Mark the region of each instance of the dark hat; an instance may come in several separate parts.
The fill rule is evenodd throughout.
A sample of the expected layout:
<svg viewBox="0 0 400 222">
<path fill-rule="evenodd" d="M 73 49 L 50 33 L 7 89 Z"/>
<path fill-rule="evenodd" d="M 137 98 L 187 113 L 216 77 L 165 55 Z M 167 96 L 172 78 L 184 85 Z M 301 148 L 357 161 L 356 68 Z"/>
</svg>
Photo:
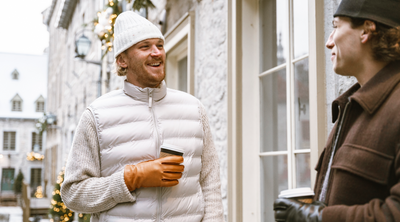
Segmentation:
<svg viewBox="0 0 400 222">
<path fill-rule="evenodd" d="M 342 0 L 334 16 L 344 16 L 358 18 L 369 19 L 389 26 L 394 27 L 400 26 L 400 0 Z"/>
</svg>

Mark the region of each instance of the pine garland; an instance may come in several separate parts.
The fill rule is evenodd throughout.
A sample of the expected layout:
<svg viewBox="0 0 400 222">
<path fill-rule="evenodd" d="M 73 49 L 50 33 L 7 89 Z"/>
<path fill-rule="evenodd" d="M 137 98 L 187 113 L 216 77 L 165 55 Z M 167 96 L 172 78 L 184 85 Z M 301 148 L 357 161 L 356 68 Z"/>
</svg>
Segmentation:
<svg viewBox="0 0 400 222">
<path fill-rule="evenodd" d="M 78 222 L 90 222 L 91 214 L 83 214 L 81 213 L 77 216 L 79 217 Z"/>
<path fill-rule="evenodd" d="M 118 15 L 123 12 L 119 0 L 109 0 L 105 6 L 104 10 L 97 13 L 97 17 L 93 19 L 92 24 L 93 22 L 93 31 L 98 37 L 102 44 L 102 49 L 104 52 L 101 59 L 110 51 L 112 51 L 113 45 L 114 31 L 114 27 L 115 21 Z M 132 9 L 138 11 L 143 8 L 155 8 L 155 6 L 151 0 L 135 0 L 132 5 Z M 127 2 L 129 5 L 132 0 L 127 0 Z"/>
</svg>

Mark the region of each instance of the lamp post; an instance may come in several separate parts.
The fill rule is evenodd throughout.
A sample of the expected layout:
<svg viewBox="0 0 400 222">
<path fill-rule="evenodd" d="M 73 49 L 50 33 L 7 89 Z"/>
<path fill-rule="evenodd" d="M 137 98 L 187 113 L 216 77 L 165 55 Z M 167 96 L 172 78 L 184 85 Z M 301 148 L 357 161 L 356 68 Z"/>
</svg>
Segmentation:
<svg viewBox="0 0 400 222">
<path fill-rule="evenodd" d="M 91 42 L 83 33 L 82 36 L 81 36 L 77 39 L 75 43 L 76 49 L 76 53 L 77 53 L 76 57 L 78 57 L 82 59 L 86 56 L 90 49 L 91 43 Z"/>
<path fill-rule="evenodd" d="M 48 113 L 46 116 L 46 120 L 48 125 L 51 125 L 56 122 L 57 118 L 57 116 L 51 113 Z"/>
<path fill-rule="evenodd" d="M 75 42 L 75 46 L 76 58 L 79 58 L 80 61 L 83 61 L 92 64 L 98 65 L 100 66 L 100 70 L 98 84 L 98 97 L 102 96 L 101 95 L 101 89 L 102 69 L 102 63 L 101 61 L 97 61 L 87 60 L 85 58 L 90 49 L 91 43 L 91 42 L 83 33 Z"/>
</svg>

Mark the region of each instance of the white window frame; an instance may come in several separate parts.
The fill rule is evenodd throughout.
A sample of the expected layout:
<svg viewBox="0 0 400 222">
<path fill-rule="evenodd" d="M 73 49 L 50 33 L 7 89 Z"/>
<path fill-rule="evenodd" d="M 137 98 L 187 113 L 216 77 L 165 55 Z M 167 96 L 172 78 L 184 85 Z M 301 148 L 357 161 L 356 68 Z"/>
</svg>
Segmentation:
<svg viewBox="0 0 400 222">
<path fill-rule="evenodd" d="M 22 111 L 22 101 L 18 100 L 13 100 L 12 103 L 12 111 L 18 112 Z"/>
<path fill-rule="evenodd" d="M 36 108 L 35 106 L 36 110 L 34 111 L 39 112 L 44 112 L 44 108 L 45 102 L 43 101 L 37 101 L 36 104 Z"/>
<path fill-rule="evenodd" d="M 295 77 L 294 68 L 295 63 L 306 59 L 309 57 L 309 53 L 295 58 L 294 53 L 294 31 L 291 26 L 293 26 L 292 22 L 294 13 L 293 7 L 294 7 L 291 0 L 286 0 L 288 5 L 289 10 L 288 15 L 288 20 L 289 24 L 287 28 L 288 38 L 285 45 L 288 46 L 285 50 L 287 55 L 286 62 L 271 68 L 264 71 L 258 75 L 260 81 L 262 77 L 272 74 L 280 70 L 285 70 L 287 81 L 286 86 L 289 86 L 286 88 L 287 122 L 287 130 L 288 134 L 287 139 L 287 150 L 283 151 L 277 151 L 259 152 L 259 157 L 264 157 L 268 156 L 275 157 L 282 155 L 288 157 L 288 189 L 296 188 L 296 171 L 295 158 L 294 158 L 296 154 L 310 154 L 310 149 L 296 149 L 296 145 L 295 118 L 295 114 L 296 116 L 294 105 L 295 101 L 294 94 L 295 82 L 293 81 Z M 257 84 L 258 87 L 260 83 Z M 257 109 L 260 110 L 260 107 Z"/>
<path fill-rule="evenodd" d="M 44 112 L 45 110 L 45 100 L 43 96 L 41 94 L 38 99 L 35 102 L 35 112 Z M 42 105 L 38 104 L 41 103 L 42 103 Z M 42 110 L 40 109 L 37 108 L 42 108 Z"/>
<path fill-rule="evenodd" d="M 227 222 L 239 222 L 243 221 L 243 213 L 244 209 L 243 200 L 243 160 L 242 156 L 243 152 L 242 127 L 242 96 L 242 13 L 242 0 L 234 0 L 232 1 L 227 1 L 227 49 L 227 131 L 228 129 L 227 136 L 227 162 L 228 166 L 227 179 L 227 191 L 228 215 Z"/>
<path fill-rule="evenodd" d="M 31 131 L 31 151 L 38 152 L 42 153 L 44 149 L 43 144 L 44 137 L 43 133 L 41 134 L 36 131 Z M 39 150 L 37 151 L 34 150 L 34 147 L 33 142 L 37 142 L 35 141 L 36 139 L 41 140 L 41 144 L 39 144 L 40 146 Z M 34 138 L 34 134 L 35 136 L 37 138 Z"/>
<path fill-rule="evenodd" d="M 2 140 L 1 139 L 2 145 L 1 143 L 2 149 L 3 154 L 10 154 L 18 152 L 18 131 L 15 129 L 7 129 L 3 130 L 1 134 Z M 13 150 L 5 150 L 4 147 L 4 133 L 7 132 L 15 132 L 15 149 Z"/>
<path fill-rule="evenodd" d="M 19 80 L 19 75 L 20 75 L 18 71 L 17 71 L 15 68 L 11 74 L 12 79 L 15 80 Z"/>
<path fill-rule="evenodd" d="M 229 204 L 228 221 L 261 221 L 260 152 L 260 110 L 259 77 L 259 0 L 236 0 L 228 4 L 228 115 L 228 163 L 229 167 L 236 166 L 237 171 L 229 170 L 228 175 L 228 183 L 237 182 L 239 184 L 228 186 L 228 203 L 237 200 L 234 204 Z M 323 149 L 326 139 L 325 74 L 324 33 L 324 3 L 317 0 L 309 0 L 309 57 L 310 131 L 310 155 L 311 187 L 313 188 L 316 173 L 314 169 L 320 153 Z M 295 166 L 288 165 L 288 170 Z"/>
<path fill-rule="evenodd" d="M 36 197 L 32 197 L 31 193 L 32 195 L 33 194 L 37 191 L 33 189 L 32 188 L 32 183 L 31 185 L 32 177 L 32 169 L 39 169 L 41 170 L 40 174 L 41 178 L 40 177 L 40 182 L 39 186 L 42 186 L 43 196 L 45 192 L 43 184 L 44 180 L 44 170 L 42 166 L 40 165 L 36 165 L 38 166 L 30 166 L 29 169 L 29 180 L 26 181 L 29 181 L 29 185 L 31 192 L 30 194 L 27 195 L 30 195 L 32 199 Z"/>
<path fill-rule="evenodd" d="M 22 112 L 23 110 L 23 99 L 19 96 L 18 92 L 11 100 L 10 102 L 11 104 L 11 111 L 14 112 Z M 20 103 L 19 105 L 19 109 L 14 109 L 14 102 L 18 102 Z"/>
<path fill-rule="evenodd" d="M 194 44 L 195 32 L 195 15 L 194 11 L 190 11 L 183 16 L 165 35 L 165 41 L 164 48 L 167 56 L 166 61 L 166 82 L 168 87 L 174 89 L 178 89 L 178 61 L 186 56 L 187 56 L 187 65 L 188 69 L 187 74 L 187 92 L 194 95 L 194 64 L 195 48 Z"/>
</svg>

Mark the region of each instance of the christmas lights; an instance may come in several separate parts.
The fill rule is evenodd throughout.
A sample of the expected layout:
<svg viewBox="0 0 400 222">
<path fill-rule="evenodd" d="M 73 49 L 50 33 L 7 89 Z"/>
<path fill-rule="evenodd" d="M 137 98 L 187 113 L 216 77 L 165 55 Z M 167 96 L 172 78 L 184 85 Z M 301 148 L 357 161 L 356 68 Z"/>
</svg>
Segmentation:
<svg viewBox="0 0 400 222">
<path fill-rule="evenodd" d="M 60 222 L 66 222 L 71 220 L 72 221 L 73 220 L 74 212 L 66 207 L 61 198 L 60 191 L 60 189 L 64 180 L 64 169 L 65 171 L 64 167 L 63 169 L 59 174 L 57 178 L 57 182 L 55 185 L 53 193 L 52 191 L 53 197 L 51 201 L 51 204 L 49 212 L 50 216 L 51 214 L 52 220 L 50 221 L 54 221 L 54 218 L 59 218 Z"/>
<path fill-rule="evenodd" d="M 105 8 L 103 11 L 97 12 L 97 17 L 93 21 L 93 27 L 94 27 L 93 31 L 101 41 L 102 45 L 101 49 L 104 50 L 104 55 L 103 53 L 102 58 L 108 53 L 106 52 L 112 51 L 112 44 L 114 36 L 114 27 L 115 21 L 117 17 L 122 11 L 120 4 L 118 0 L 108 0 L 108 2 L 105 6 Z M 128 10 L 130 9 L 138 11 L 143 8 L 155 8 L 155 6 L 151 0 L 135 0 L 131 5 L 132 0 L 127 0 L 127 6 Z"/>
<path fill-rule="evenodd" d="M 28 152 L 27 155 L 27 160 L 31 161 L 38 160 L 40 161 L 44 159 L 44 155 L 40 154 L 41 153 L 36 153 L 32 151 L 33 152 Z"/>
</svg>

